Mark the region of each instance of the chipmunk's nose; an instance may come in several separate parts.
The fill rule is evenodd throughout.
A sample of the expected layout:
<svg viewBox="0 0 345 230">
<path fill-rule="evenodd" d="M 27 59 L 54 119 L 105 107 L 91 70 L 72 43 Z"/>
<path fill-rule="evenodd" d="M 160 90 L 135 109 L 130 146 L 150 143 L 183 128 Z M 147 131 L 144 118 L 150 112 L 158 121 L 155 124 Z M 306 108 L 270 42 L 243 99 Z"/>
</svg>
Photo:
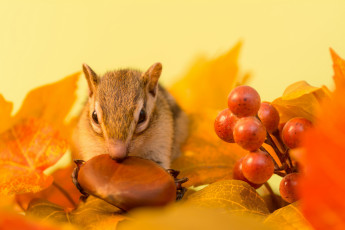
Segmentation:
<svg viewBox="0 0 345 230">
<path fill-rule="evenodd" d="M 126 144 L 120 141 L 110 141 L 108 147 L 109 154 L 111 158 L 117 161 L 120 161 L 124 159 L 127 155 L 127 149 Z"/>
</svg>

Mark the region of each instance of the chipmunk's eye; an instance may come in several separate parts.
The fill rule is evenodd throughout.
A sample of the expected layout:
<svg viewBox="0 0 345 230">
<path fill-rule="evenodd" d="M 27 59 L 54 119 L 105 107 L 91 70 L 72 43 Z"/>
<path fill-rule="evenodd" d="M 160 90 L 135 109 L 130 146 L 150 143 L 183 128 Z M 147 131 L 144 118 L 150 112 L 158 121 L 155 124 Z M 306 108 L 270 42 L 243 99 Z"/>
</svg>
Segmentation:
<svg viewBox="0 0 345 230">
<path fill-rule="evenodd" d="M 144 109 L 143 108 L 140 112 L 138 123 L 139 124 L 145 121 L 146 119 L 146 113 Z"/>
<path fill-rule="evenodd" d="M 96 111 L 93 111 L 92 116 L 92 118 L 96 124 L 99 124 L 98 117 Z"/>
</svg>

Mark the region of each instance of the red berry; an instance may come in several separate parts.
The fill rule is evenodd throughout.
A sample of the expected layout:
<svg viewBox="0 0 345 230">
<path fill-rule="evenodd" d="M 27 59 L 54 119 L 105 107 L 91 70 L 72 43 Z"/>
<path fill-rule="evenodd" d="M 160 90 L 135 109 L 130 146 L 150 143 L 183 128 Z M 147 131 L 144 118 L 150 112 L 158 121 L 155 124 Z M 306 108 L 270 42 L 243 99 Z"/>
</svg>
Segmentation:
<svg viewBox="0 0 345 230">
<path fill-rule="evenodd" d="M 245 156 L 242 163 L 242 171 L 244 176 L 251 182 L 257 184 L 262 184 L 264 183 L 273 175 L 274 171 L 274 164 L 272 158 L 267 154 L 259 150 L 250 153 Z"/>
<path fill-rule="evenodd" d="M 260 107 L 260 97 L 257 91 L 251 87 L 249 86 L 238 86 L 231 91 L 228 97 L 228 106 L 232 113 L 239 117 L 251 116 L 255 116 L 257 113 Z"/>
<path fill-rule="evenodd" d="M 255 184 L 251 182 L 243 175 L 242 168 L 242 162 L 244 158 L 243 156 L 242 158 L 237 161 L 234 166 L 233 171 L 233 179 L 240 180 L 245 182 L 252 186 L 255 190 L 256 189 L 262 186 L 262 184 Z"/>
<path fill-rule="evenodd" d="M 268 132 L 271 133 L 272 133 L 277 130 L 279 124 L 279 120 L 280 120 L 279 114 L 275 107 L 268 102 L 262 102 L 260 108 L 258 112 L 258 116 Z"/>
<path fill-rule="evenodd" d="M 245 117 L 238 120 L 234 128 L 234 132 L 233 133 L 235 142 L 241 146 L 243 148 L 250 151 L 254 151 L 260 148 L 260 146 L 264 143 L 266 136 L 266 132 L 265 128 L 261 122 L 256 118 L 252 116 L 250 117 Z"/>
<path fill-rule="evenodd" d="M 285 145 L 291 149 L 295 148 L 300 146 L 301 142 L 301 137 L 305 131 L 311 127 L 312 127 L 312 124 L 308 119 L 300 117 L 296 117 L 289 120 L 285 125 L 282 131 L 282 138 Z"/>
<path fill-rule="evenodd" d="M 233 115 L 229 109 L 224 109 L 224 110 L 220 112 L 216 118 L 214 123 L 214 127 L 215 131 L 219 138 L 225 141 L 230 143 L 234 143 L 233 132 L 234 125 L 235 125 L 238 120 L 238 118 L 234 115 Z"/>
<path fill-rule="evenodd" d="M 299 182 L 299 173 L 293 173 L 286 175 L 282 180 L 280 184 L 280 188 L 279 188 L 281 196 L 284 200 L 290 203 L 292 203 L 298 200 L 299 198 L 297 191 L 298 186 Z"/>
</svg>

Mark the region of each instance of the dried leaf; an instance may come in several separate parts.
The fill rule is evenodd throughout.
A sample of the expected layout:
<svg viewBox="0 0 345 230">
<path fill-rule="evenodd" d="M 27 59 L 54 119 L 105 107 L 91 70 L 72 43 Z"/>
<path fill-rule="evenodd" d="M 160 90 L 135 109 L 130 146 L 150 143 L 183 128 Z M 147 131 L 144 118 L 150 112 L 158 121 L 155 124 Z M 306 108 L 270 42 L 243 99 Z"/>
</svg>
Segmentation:
<svg viewBox="0 0 345 230">
<path fill-rule="evenodd" d="M 227 96 L 233 87 L 240 81 L 243 83 L 244 79 L 248 79 L 250 75 L 239 76 L 238 59 L 241 46 L 241 41 L 226 53 L 213 60 L 206 60 L 203 58 L 199 59 L 190 69 L 184 77 L 170 88 L 171 93 L 174 95 L 180 105 L 189 113 L 197 112 L 198 113 L 203 110 L 208 109 L 221 110 L 227 106 Z"/>
<path fill-rule="evenodd" d="M 0 194 L 9 194 L 31 192 L 36 192 L 48 186 L 52 183 L 52 177 L 43 174 L 43 170 L 56 163 L 60 157 L 64 154 L 67 148 L 67 144 L 65 140 L 61 138 L 59 133 L 46 123 L 35 119 L 30 119 L 13 127 L 0 135 Z"/>
<path fill-rule="evenodd" d="M 100 199 L 93 197 L 89 197 L 86 202 L 80 204 L 75 210 L 71 211 L 66 210 L 60 206 L 44 200 L 36 200 L 31 203 L 30 204 L 26 214 L 29 216 L 60 223 L 69 223 L 75 226 L 81 227 L 83 229 L 94 229 L 111 230 L 115 230 L 118 223 L 126 218 L 122 214 L 121 216 L 122 211 L 110 204 Z"/>
<path fill-rule="evenodd" d="M 65 208 L 75 208 L 79 200 L 80 195 L 81 195 L 79 191 L 72 182 L 71 176 L 73 169 L 72 165 L 65 168 L 59 169 L 52 174 L 54 181 L 52 185 L 45 189 L 37 193 L 30 193 L 20 194 L 16 195 L 16 200 L 18 204 L 22 207 L 22 209 L 26 210 L 31 200 L 36 199 L 43 199 L 49 201 Z M 71 199 L 69 200 L 60 188 L 67 192 Z"/>
<path fill-rule="evenodd" d="M 269 212 L 265 202 L 259 194 L 248 184 L 242 181 L 238 180 L 223 180 L 214 183 L 199 191 L 189 196 L 186 202 L 193 205 L 201 207 L 210 208 L 221 208 L 230 214 L 234 214 L 242 216 L 246 216 L 253 215 L 261 217 L 265 217 Z"/>
<path fill-rule="evenodd" d="M 217 113 L 213 112 L 207 113 L 205 110 L 205 113 L 198 115 L 192 116 L 191 132 L 186 142 L 183 147 L 183 154 L 173 162 L 171 167 L 177 170 L 181 171 L 181 177 L 188 177 L 189 181 L 183 185 L 187 187 L 193 185 L 195 186 L 212 183 L 224 179 L 232 179 L 232 169 L 237 160 L 248 153 L 236 144 L 230 144 L 223 141 L 217 137 L 214 131 L 213 124 Z"/>
<path fill-rule="evenodd" d="M 314 116 L 318 109 L 322 101 L 329 97 L 330 91 L 324 86 L 320 88 L 314 87 L 310 85 L 304 81 L 299 81 L 287 87 L 282 97 L 276 99 L 272 103 L 279 112 L 280 114 L 280 122 L 283 123 L 294 117 L 303 117 L 309 120 L 314 121 Z"/>
<path fill-rule="evenodd" d="M 302 208 L 303 212 L 315 229 L 345 229 L 345 202 L 344 198 L 345 190 L 345 182 L 343 179 L 345 176 L 345 169 L 343 163 L 345 160 L 345 121 L 344 117 L 345 111 L 345 95 L 344 66 L 344 61 L 337 57 L 333 51 L 334 66 L 336 89 L 330 100 L 323 104 L 315 126 L 305 136 L 301 160 L 303 165 L 304 173 L 301 183 L 301 194 L 303 199 Z"/>
<path fill-rule="evenodd" d="M 265 219 L 264 223 L 270 224 L 270 225 L 276 229 L 291 230 L 312 230 L 311 226 L 310 225 L 306 220 L 301 212 L 298 208 L 296 203 L 293 203 L 277 210 L 271 214 Z"/>
</svg>

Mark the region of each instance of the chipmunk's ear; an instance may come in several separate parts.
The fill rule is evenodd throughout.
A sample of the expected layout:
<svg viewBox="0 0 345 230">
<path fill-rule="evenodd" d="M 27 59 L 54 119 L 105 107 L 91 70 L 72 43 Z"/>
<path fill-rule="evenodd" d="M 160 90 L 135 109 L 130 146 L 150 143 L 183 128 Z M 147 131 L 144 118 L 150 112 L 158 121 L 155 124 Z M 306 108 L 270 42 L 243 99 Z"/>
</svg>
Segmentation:
<svg viewBox="0 0 345 230">
<path fill-rule="evenodd" d="M 88 83 L 89 91 L 89 96 L 93 96 L 92 95 L 94 92 L 98 83 L 98 77 L 96 73 L 86 64 L 83 64 L 83 71 L 85 76 Z"/>
<path fill-rule="evenodd" d="M 154 96 L 156 95 L 157 91 L 158 84 L 158 80 L 161 74 L 162 70 L 162 64 L 160 63 L 154 63 L 143 75 L 143 76 L 146 80 L 149 93 L 150 93 Z"/>
</svg>

